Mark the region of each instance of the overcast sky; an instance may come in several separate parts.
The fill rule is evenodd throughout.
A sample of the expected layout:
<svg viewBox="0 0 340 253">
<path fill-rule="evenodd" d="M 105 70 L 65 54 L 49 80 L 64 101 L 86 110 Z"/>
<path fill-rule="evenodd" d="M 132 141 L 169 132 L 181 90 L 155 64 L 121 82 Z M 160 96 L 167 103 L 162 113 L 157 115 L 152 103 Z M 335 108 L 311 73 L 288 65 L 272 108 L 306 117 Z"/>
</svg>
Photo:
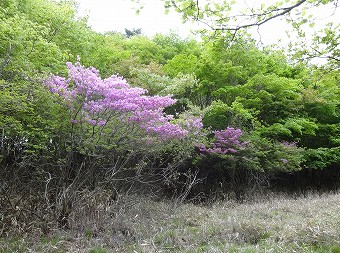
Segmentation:
<svg viewBox="0 0 340 253">
<path fill-rule="evenodd" d="M 196 25 L 189 22 L 182 24 L 180 14 L 176 13 L 172 10 L 166 15 L 164 12 L 164 2 L 157 0 L 143 0 L 144 7 L 141 11 L 139 15 L 136 15 L 136 10 L 132 8 L 137 6 L 130 0 L 76 0 L 79 4 L 79 8 L 81 15 L 89 15 L 89 24 L 94 30 L 99 32 L 114 31 L 124 32 L 125 28 L 129 29 L 138 28 L 142 28 L 142 33 L 148 36 L 152 36 L 157 33 L 167 33 L 172 30 L 185 37 L 190 35 L 190 30 L 198 27 Z M 262 26 L 260 30 L 262 42 L 269 44 L 277 43 L 281 39 L 284 43 L 288 40 L 285 31 L 289 26 L 286 25 L 284 21 L 275 20 Z M 334 21 L 339 22 L 340 18 L 339 11 L 329 19 L 324 19 L 333 12 L 323 8 L 319 8 L 318 10 L 314 10 L 317 14 L 321 14 L 322 18 L 318 23 L 323 24 L 330 21 Z M 248 3 L 255 0 L 244 0 L 239 2 Z M 265 0 L 266 4 L 272 2 L 276 2 L 276 0 Z"/>
<path fill-rule="evenodd" d="M 117 31 L 124 32 L 124 29 L 142 28 L 143 35 L 153 36 L 157 33 L 168 33 L 171 29 L 185 36 L 189 34 L 191 28 L 190 24 L 183 25 L 181 22 L 181 18 L 179 14 L 171 11 L 167 16 L 164 12 L 164 3 L 159 0 L 150 0 L 144 1 L 144 7 L 138 16 L 136 14 L 136 10 L 132 8 L 137 6 L 130 0 L 77 0 L 82 14 L 87 14 L 89 17 L 89 25 L 95 30 L 100 32 L 113 31 Z"/>
</svg>

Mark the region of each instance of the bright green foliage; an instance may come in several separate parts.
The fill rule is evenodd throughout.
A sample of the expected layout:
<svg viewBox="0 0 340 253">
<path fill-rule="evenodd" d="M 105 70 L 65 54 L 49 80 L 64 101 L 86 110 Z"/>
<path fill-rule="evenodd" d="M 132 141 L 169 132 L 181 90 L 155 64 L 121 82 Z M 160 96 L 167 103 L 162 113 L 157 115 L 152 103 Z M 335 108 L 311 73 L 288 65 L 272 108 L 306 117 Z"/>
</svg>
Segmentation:
<svg viewBox="0 0 340 253">
<path fill-rule="evenodd" d="M 183 54 L 188 55 L 197 53 L 198 49 L 198 45 L 195 41 L 187 39 L 183 39 L 178 36 L 174 34 L 165 35 L 157 34 L 151 39 L 145 36 L 140 35 L 131 37 L 131 38 L 123 40 L 123 46 L 125 51 L 130 53 L 130 56 L 137 58 L 140 64 L 149 64 L 152 62 L 156 62 L 161 64 L 165 64 L 169 60 L 170 60 L 179 54 Z"/>
<path fill-rule="evenodd" d="M 331 124 L 338 123 L 340 119 L 339 103 L 340 99 L 340 91 L 339 70 L 334 70 L 324 69 L 320 68 L 315 70 L 313 74 L 309 79 L 310 83 L 303 92 L 303 102 L 309 117 L 315 118 L 321 123 L 329 123 Z"/>
<path fill-rule="evenodd" d="M 242 104 L 236 103 L 232 104 L 232 106 L 229 106 L 220 101 L 211 103 L 213 104 L 205 109 L 205 113 L 203 119 L 203 123 L 206 128 L 210 127 L 215 130 L 220 130 L 228 128 L 226 127 L 231 127 L 251 130 L 254 128 L 256 119 L 247 110 L 243 108 Z"/>
<path fill-rule="evenodd" d="M 9 60 L 8 66 L 4 67 L 8 71 L 31 72 L 34 70 L 42 72 L 64 73 L 65 69 L 65 61 L 74 61 L 78 55 L 82 58 L 87 59 L 92 58 L 92 52 L 96 50 L 98 45 L 103 45 L 96 40 L 96 34 L 87 28 L 85 20 L 76 19 L 76 13 L 72 5 L 68 2 L 58 2 L 42 0 L 31 0 L 21 1 L 13 0 L 8 8 L 0 8 L 0 45 L 1 55 L 5 55 Z"/>
<path fill-rule="evenodd" d="M 289 118 L 279 123 L 275 123 L 267 127 L 264 127 L 258 131 L 260 131 L 261 135 L 269 137 L 274 139 L 281 140 L 289 140 L 300 141 L 302 137 L 305 138 L 310 138 L 310 136 L 315 136 L 318 129 L 318 126 L 313 122 L 305 118 Z"/>
<path fill-rule="evenodd" d="M 89 38 L 87 39 L 89 47 L 89 49 L 84 50 L 84 52 L 79 54 L 81 57 L 81 61 L 88 66 L 95 66 L 100 72 L 102 76 L 107 77 L 113 73 L 123 75 L 124 77 L 128 77 L 124 71 L 122 62 L 130 60 L 132 53 L 124 49 L 124 45 L 126 38 L 120 34 L 94 34 Z M 128 65 L 138 65 L 134 62 Z M 119 66 L 115 66 L 119 62 Z M 121 69 L 116 68 L 121 66 Z"/>
<path fill-rule="evenodd" d="M 4 14 L 4 10 L 0 10 L 0 55 L 3 56 L 1 65 L 0 74 L 3 78 L 9 79 L 15 73 L 26 73 L 34 70 L 43 71 L 48 71 L 55 70 L 59 71 L 62 69 L 61 64 L 65 59 L 61 51 L 55 43 L 49 41 L 46 37 L 48 31 L 45 27 L 31 21 L 24 16 L 14 15 L 10 16 Z"/>
<path fill-rule="evenodd" d="M 67 135 L 66 120 L 69 118 L 64 109 L 50 93 L 44 89 L 38 81 L 36 83 L 30 82 L 21 82 L 20 86 L 10 83 L 2 81 L 1 85 L 2 89 L 0 100 L 0 127 L 3 140 L 6 144 L 3 146 L 2 155 L 5 160 L 10 163 L 15 162 L 22 162 L 24 157 L 32 157 L 29 159 L 39 159 L 39 155 L 46 151 L 48 145 L 54 145 L 54 140 L 59 138 L 63 135 Z"/>
<path fill-rule="evenodd" d="M 63 123 L 69 118 L 64 109 L 53 96 L 44 89 L 41 83 L 48 73 L 66 73 L 65 61 L 75 59 L 77 55 L 83 55 L 90 47 L 83 42 L 88 40 L 90 35 L 94 33 L 87 28 L 84 21 L 75 19 L 75 9 L 67 2 L 57 2 L 41 0 L 32 0 L 20 1 L 14 0 L 1 2 L 0 15 L 0 78 L 1 85 L 0 102 L 1 106 L 0 123 L 2 133 L 1 137 L 5 144 L 2 151 L 3 159 L 13 162 L 26 162 L 33 158 L 42 159 L 44 153 L 47 157 L 54 154 L 47 154 L 56 148 L 62 150 L 63 143 L 56 143 L 68 135 L 68 130 Z"/>
<path fill-rule="evenodd" d="M 167 63 L 164 67 L 164 70 L 166 74 L 173 77 L 181 73 L 184 74 L 190 74 L 195 73 L 196 70 L 198 65 L 198 57 L 192 54 L 188 55 L 182 54 L 178 54 L 170 60 Z"/>
<path fill-rule="evenodd" d="M 313 148 L 324 147 L 330 147 L 328 148 L 336 147 L 340 145 L 340 125 L 339 123 L 337 124 L 318 124 L 318 129 L 315 136 L 302 136 L 301 140 L 301 144 L 307 147 Z"/>
<path fill-rule="evenodd" d="M 248 81 L 244 88 L 248 91 L 244 94 L 241 93 L 237 101 L 243 104 L 246 108 L 250 108 L 257 111 L 259 120 L 267 124 L 275 123 L 280 119 L 284 119 L 297 112 L 299 108 L 299 101 L 300 97 L 298 92 L 300 87 L 298 80 L 289 79 L 284 77 L 280 77 L 274 74 L 267 75 L 259 74 Z"/>
<path fill-rule="evenodd" d="M 256 135 L 249 136 L 250 142 L 249 147 L 245 150 L 245 154 L 246 159 L 243 161 L 245 168 L 250 168 L 254 165 L 254 169 L 258 169 L 269 172 L 274 174 L 280 171 L 293 171 L 301 169 L 301 165 L 303 161 L 302 149 L 297 147 L 294 143 L 280 142 L 274 141 L 267 138 L 262 138 Z"/>
<path fill-rule="evenodd" d="M 305 154 L 306 163 L 308 166 L 308 168 L 315 169 L 324 169 L 332 167 L 337 168 L 337 167 L 340 162 L 340 147 L 337 147 L 333 148 L 324 148 L 312 149 L 306 150 L 304 156 Z"/>
<path fill-rule="evenodd" d="M 132 53 L 133 56 L 138 58 L 141 64 L 148 64 L 152 62 L 162 62 L 163 58 L 163 56 L 160 51 L 160 47 L 154 42 L 148 38 L 144 36 L 134 36 L 124 42 L 124 48 Z"/>
<path fill-rule="evenodd" d="M 248 134 L 243 137 L 247 141 L 243 148 L 239 149 L 235 154 L 218 154 L 214 153 L 197 157 L 195 161 L 196 166 L 199 166 L 201 175 L 205 180 L 205 186 L 210 190 L 220 190 L 228 192 L 232 191 L 236 194 L 236 198 L 241 197 L 242 193 L 250 189 L 255 189 L 266 182 L 270 176 L 275 176 L 277 173 L 284 172 L 292 173 L 301 169 L 303 158 L 303 149 L 299 148 L 293 143 L 274 141 L 268 138 L 264 138 L 254 134 Z"/>
<path fill-rule="evenodd" d="M 299 88 L 301 90 L 301 85 L 299 84 L 299 80 L 296 80 L 278 76 L 274 74 L 269 75 L 259 74 L 249 80 L 245 85 L 229 86 L 222 87 L 212 93 L 217 98 L 230 105 L 235 102 L 242 104 L 246 108 L 264 124 L 266 125 L 280 122 L 280 120 L 285 120 L 298 112 L 301 108 Z"/>
<path fill-rule="evenodd" d="M 159 63 L 163 64 L 167 63 L 165 62 L 172 59 L 176 56 L 180 54 L 190 55 L 191 54 L 195 55 L 199 54 L 199 45 L 195 40 L 191 39 L 186 39 L 182 38 L 178 35 L 173 33 L 171 33 L 164 35 L 160 34 L 156 34 L 152 39 L 152 40 L 159 48 L 159 52 L 162 54 L 163 58 L 161 62 Z"/>
<path fill-rule="evenodd" d="M 316 135 L 316 130 L 318 130 L 318 126 L 313 122 L 312 122 L 305 118 L 289 118 L 285 120 L 284 126 L 288 129 L 294 134 L 301 135 L 305 134 L 308 135 Z"/>
</svg>

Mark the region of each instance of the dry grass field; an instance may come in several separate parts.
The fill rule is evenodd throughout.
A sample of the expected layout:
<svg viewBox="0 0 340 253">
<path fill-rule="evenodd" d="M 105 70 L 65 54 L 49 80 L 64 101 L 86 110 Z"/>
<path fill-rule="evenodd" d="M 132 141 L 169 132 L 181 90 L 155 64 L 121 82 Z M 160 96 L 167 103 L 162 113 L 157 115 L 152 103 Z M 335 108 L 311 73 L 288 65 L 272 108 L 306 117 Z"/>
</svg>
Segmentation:
<svg viewBox="0 0 340 253">
<path fill-rule="evenodd" d="M 31 232 L 17 236 L 13 234 L 0 239 L 0 253 L 21 252 L 81 252 L 98 253 L 121 252 L 193 252 L 283 252 L 325 252 L 340 253 L 340 194 L 329 194 L 308 194 L 308 196 L 291 197 L 283 196 L 268 196 L 259 201 L 247 201 L 243 203 L 237 203 L 233 201 L 216 202 L 208 205 L 178 204 L 168 201 L 155 201 L 141 196 L 122 196 L 112 203 L 106 198 L 105 194 L 97 194 L 89 195 L 86 201 L 77 206 L 71 216 L 71 226 L 69 230 L 52 229 L 44 235 L 38 227 Z"/>
</svg>

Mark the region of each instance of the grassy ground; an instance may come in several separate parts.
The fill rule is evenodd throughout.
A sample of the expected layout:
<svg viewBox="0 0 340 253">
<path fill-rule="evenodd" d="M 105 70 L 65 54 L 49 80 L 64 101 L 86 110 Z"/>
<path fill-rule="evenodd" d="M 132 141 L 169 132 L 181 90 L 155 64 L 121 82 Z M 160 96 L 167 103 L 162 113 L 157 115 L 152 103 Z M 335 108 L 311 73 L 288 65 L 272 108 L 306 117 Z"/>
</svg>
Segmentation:
<svg viewBox="0 0 340 253">
<path fill-rule="evenodd" d="M 11 236 L 0 239 L 0 252 L 82 252 L 97 253 L 120 252 L 235 252 L 323 252 L 340 253 L 340 194 L 310 195 L 306 197 L 290 198 L 281 196 L 269 197 L 257 202 L 236 203 L 232 201 L 217 202 L 210 205 L 176 204 L 167 201 L 157 202 L 142 197 L 130 196 L 121 197 L 117 202 L 110 204 L 94 196 L 88 199 L 87 203 L 77 207 L 71 218 L 71 229 L 66 231 L 51 230 L 43 237 L 41 231 L 34 232 L 19 237 Z"/>
</svg>

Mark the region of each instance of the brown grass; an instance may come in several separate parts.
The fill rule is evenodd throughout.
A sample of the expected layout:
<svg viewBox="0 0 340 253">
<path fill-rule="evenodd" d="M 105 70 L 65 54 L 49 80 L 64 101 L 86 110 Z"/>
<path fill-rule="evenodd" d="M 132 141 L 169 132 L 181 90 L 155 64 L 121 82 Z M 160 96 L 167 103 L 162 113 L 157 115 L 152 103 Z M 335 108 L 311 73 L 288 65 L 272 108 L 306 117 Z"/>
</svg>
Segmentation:
<svg viewBox="0 0 340 253">
<path fill-rule="evenodd" d="M 331 252 L 335 253 L 340 252 L 340 194 L 326 194 L 322 195 L 310 194 L 306 197 L 295 198 L 282 196 L 268 197 L 260 201 L 239 204 L 233 201 L 218 202 L 208 205 L 199 205 L 189 204 L 175 205 L 169 201 L 154 201 L 149 198 L 138 196 L 121 196 L 113 202 L 105 192 L 97 193 L 92 192 L 83 195 L 71 216 L 71 227 L 69 231 L 52 230 L 46 235 L 30 233 L 19 237 L 11 236 L 0 240 L 0 252 L 90 252 L 94 253 L 117 252 Z"/>
</svg>

